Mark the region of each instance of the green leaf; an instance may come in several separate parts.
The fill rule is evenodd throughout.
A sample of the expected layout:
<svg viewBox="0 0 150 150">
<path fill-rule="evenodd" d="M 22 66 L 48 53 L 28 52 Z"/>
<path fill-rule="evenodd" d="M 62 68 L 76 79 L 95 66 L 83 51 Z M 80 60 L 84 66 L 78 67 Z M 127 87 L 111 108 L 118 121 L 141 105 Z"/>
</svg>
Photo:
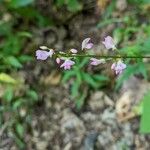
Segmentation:
<svg viewBox="0 0 150 150">
<path fill-rule="evenodd" d="M 13 103 L 12 108 L 13 106 L 13 110 L 17 110 L 17 108 L 21 107 L 23 103 L 23 101 L 26 101 L 22 98 L 18 98 L 20 99 L 15 99 L 17 100 Z"/>
<path fill-rule="evenodd" d="M 13 56 L 10 56 L 6 58 L 5 62 L 10 65 L 17 68 L 22 68 L 22 64 L 19 62 L 17 58 Z"/>
<path fill-rule="evenodd" d="M 22 31 L 18 33 L 18 36 L 22 37 L 31 38 L 32 38 L 32 33 L 26 31 Z"/>
<path fill-rule="evenodd" d="M 133 112 L 137 115 L 142 115 L 143 111 L 143 101 L 141 102 L 137 105 L 133 107 Z"/>
<path fill-rule="evenodd" d="M 23 43 L 23 39 L 16 34 L 14 37 L 14 34 L 10 33 L 9 33 L 7 37 L 7 41 L 3 44 L 5 44 L 3 48 L 3 53 L 7 56 L 17 55 L 20 54 L 20 53 L 22 49 Z"/>
<path fill-rule="evenodd" d="M 17 81 L 9 75 L 4 73 L 0 73 L 0 81 L 4 83 L 8 83 L 15 84 L 17 83 Z"/>
<path fill-rule="evenodd" d="M 98 85 L 96 86 L 99 88 L 103 86 L 108 84 L 109 78 L 107 76 L 99 75 L 94 75 L 92 76 L 95 81 L 96 81 Z"/>
<path fill-rule="evenodd" d="M 113 23 L 119 23 L 126 22 L 126 17 L 124 18 L 113 18 L 105 19 L 105 20 L 101 22 L 101 21 L 97 24 L 97 28 L 101 28 Z"/>
<path fill-rule="evenodd" d="M 33 100 L 33 101 L 37 101 L 38 99 L 38 93 L 37 95 L 36 91 L 32 90 L 30 90 L 27 92 L 27 96 Z"/>
<path fill-rule="evenodd" d="M 84 59 L 80 62 L 82 63 L 79 63 L 79 68 L 81 69 L 82 68 L 88 63 L 89 59 L 90 58 L 82 58 Z"/>
<path fill-rule="evenodd" d="M 1 22 L 0 27 L 0 36 L 7 35 L 11 32 L 12 32 L 12 22 L 7 23 L 5 22 Z"/>
<path fill-rule="evenodd" d="M 99 85 L 98 82 L 93 79 L 92 76 L 87 73 L 82 73 L 83 77 L 84 80 L 90 85 L 94 88 L 98 88 Z"/>
<path fill-rule="evenodd" d="M 141 73 L 146 80 L 148 78 L 147 74 L 147 70 L 145 64 L 146 63 L 143 63 L 142 61 L 138 63 L 139 65 L 139 71 L 138 69 L 139 73 Z"/>
<path fill-rule="evenodd" d="M 131 46 L 127 46 L 121 49 L 120 51 L 124 53 L 122 54 L 126 54 L 131 56 L 132 55 L 136 56 L 134 55 L 140 55 L 141 51 L 141 46 L 139 44 L 135 44 Z"/>
<path fill-rule="evenodd" d="M 78 11 L 82 9 L 82 5 L 77 1 L 79 0 L 66 0 L 67 7 L 69 11 L 74 12 Z"/>
<path fill-rule="evenodd" d="M 82 107 L 85 101 L 85 99 L 87 95 L 84 93 L 83 93 L 77 98 L 76 99 L 75 103 L 78 110 L 80 110 Z"/>
<path fill-rule="evenodd" d="M 150 51 L 150 37 L 146 39 L 143 44 L 141 48 L 142 52 L 148 53 L 149 55 Z"/>
<path fill-rule="evenodd" d="M 15 141 L 15 142 L 19 148 L 21 150 L 25 149 L 25 144 L 19 137 L 14 134 L 13 133 L 13 138 Z"/>
<path fill-rule="evenodd" d="M 17 8 L 26 6 L 34 2 L 34 0 L 10 0 L 9 2 L 8 0 L 8 5 L 9 3 L 10 7 Z"/>
<path fill-rule="evenodd" d="M 112 14 L 115 9 L 116 5 L 116 0 L 113 0 L 110 4 L 110 6 L 109 4 L 103 16 L 104 19 L 108 19 Z"/>
<path fill-rule="evenodd" d="M 73 71 L 66 71 L 62 79 L 63 84 L 64 83 L 70 79 L 71 77 L 75 75 L 75 72 Z"/>
<path fill-rule="evenodd" d="M 140 130 L 141 133 L 150 133 L 150 115 L 149 117 L 150 111 L 150 91 L 144 96 L 143 101 L 143 112 L 141 117 Z"/>
<path fill-rule="evenodd" d="M 82 73 L 79 71 L 77 71 L 76 74 L 77 80 L 76 80 L 80 85 L 82 81 Z"/>
<path fill-rule="evenodd" d="M 118 28 L 113 31 L 113 36 L 116 42 L 116 44 L 120 43 L 123 38 L 123 29 L 122 28 Z"/>
<path fill-rule="evenodd" d="M 17 134 L 21 137 L 23 137 L 24 133 L 24 128 L 22 124 L 18 123 L 16 125 L 16 130 Z"/>
<path fill-rule="evenodd" d="M 73 98 L 79 96 L 79 92 L 80 84 L 79 82 L 74 81 L 71 86 L 71 95 Z"/>
<path fill-rule="evenodd" d="M 98 81 L 109 81 L 109 78 L 107 76 L 101 75 L 93 75 L 93 78 Z"/>
<path fill-rule="evenodd" d="M 65 4 L 65 0 L 56 0 L 56 5 L 59 6 L 59 7 L 64 5 Z"/>
<path fill-rule="evenodd" d="M 4 100 L 8 101 L 6 102 L 11 102 L 13 98 L 14 94 L 13 96 L 13 91 L 12 87 L 8 87 L 5 92 L 3 96 Z"/>
<path fill-rule="evenodd" d="M 22 63 L 28 62 L 33 60 L 34 59 L 30 56 L 26 55 L 22 55 L 17 59 Z"/>
</svg>

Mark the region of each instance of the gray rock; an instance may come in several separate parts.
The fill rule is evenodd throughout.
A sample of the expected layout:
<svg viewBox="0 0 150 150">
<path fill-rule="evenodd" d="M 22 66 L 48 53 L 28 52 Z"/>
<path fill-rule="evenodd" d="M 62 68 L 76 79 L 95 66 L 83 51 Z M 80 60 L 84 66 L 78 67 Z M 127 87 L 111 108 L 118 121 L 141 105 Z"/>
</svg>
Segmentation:
<svg viewBox="0 0 150 150">
<path fill-rule="evenodd" d="M 65 109 L 63 112 L 63 116 L 61 120 L 61 133 L 64 137 L 63 141 L 65 145 L 69 142 L 71 141 L 72 142 L 77 144 L 75 145 L 80 145 L 80 143 L 81 143 L 85 133 L 85 129 L 84 124 L 79 118 L 68 109 Z"/>
</svg>

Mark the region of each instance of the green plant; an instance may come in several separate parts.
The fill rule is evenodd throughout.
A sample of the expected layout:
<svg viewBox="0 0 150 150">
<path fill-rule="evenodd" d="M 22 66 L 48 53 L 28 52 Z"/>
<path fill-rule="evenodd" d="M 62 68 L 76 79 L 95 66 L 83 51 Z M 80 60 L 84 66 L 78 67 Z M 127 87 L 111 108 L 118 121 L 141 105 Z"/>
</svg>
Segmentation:
<svg viewBox="0 0 150 150">
<path fill-rule="evenodd" d="M 5 88 L 3 92 L 0 109 L 0 126 L 2 127 L 6 125 L 7 125 L 6 129 L 8 133 L 12 136 L 12 138 L 16 143 L 20 150 L 21 149 L 25 148 L 24 138 L 26 130 L 29 126 L 31 122 L 32 114 L 32 109 L 33 105 L 37 102 L 38 98 L 38 96 L 36 92 L 31 88 L 30 88 L 26 85 L 18 80 L 17 80 L 10 78 L 8 78 L 8 76 L 6 81 L 6 76 L 4 81 L 3 79 L 3 83 L 5 83 Z M 7 75 L 2 75 L 5 76 Z M 2 84 L 2 79 L 1 82 Z"/>
<path fill-rule="evenodd" d="M 88 58 L 84 58 L 82 59 L 78 58 L 76 64 L 77 65 L 73 67 L 72 70 L 68 71 L 65 71 L 64 74 L 62 81 L 64 84 L 72 79 L 73 79 L 72 83 L 71 84 L 71 96 L 75 101 L 75 103 L 78 109 L 80 109 L 83 105 L 88 94 L 89 87 L 96 89 L 100 88 L 104 86 L 109 83 L 109 78 L 107 76 L 100 74 L 90 74 L 86 72 L 85 71 L 85 66 L 88 62 Z"/>
<path fill-rule="evenodd" d="M 150 108 L 150 93 L 148 92 L 144 97 L 142 100 L 143 101 L 141 119 L 140 128 L 140 132 L 143 133 L 150 133 L 150 116 L 149 118 L 150 111 L 149 106 Z"/>
<path fill-rule="evenodd" d="M 71 12 L 76 12 L 82 9 L 82 7 L 81 2 L 80 4 L 78 0 L 56 0 L 56 5 L 59 7 L 66 6 L 67 7 L 67 11 L 68 10 Z"/>
<path fill-rule="evenodd" d="M 122 75 L 122 76 L 119 77 L 117 81 L 116 88 L 117 89 L 121 86 L 123 82 L 129 78 L 130 76 L 138 74 L 141 74 L 144 78 L 148 80 L 149 79 L 148 75 L 149 69 L 149 63 L 143 62 L 143 60 L 141 59 L 137 59 L 136 63 L 134 63 L 134 60 L 132 65 L 130 64 L 128 64 L 128 67 Z M 122 53 L 124 53 L 128 55 L 135 55 L 135 54 L 140 56 L 141 55 L 148 55 L 150 52 L 150 38 L 146 38 L 144 41 L 144 39 L 140 40 L 137 40 L 135 44 L 132 46 L 127 46 L 122 49 L 121 48 Z M 126 60 L 127 63 L 131 62 L 130 61 L 130 59 Z"/>
<path fill-rule="evenodd" d="M 12 138 L 16 143 L 20 150 L 21 149 L 25 148 L 24 137 L 27 129 L 30 124 L 32 115 L 32 109 L 33 105 L 37 102 L 38 96 L 35 90 L 18 79 L 19 76 L 17 76 L 17 79 L 13 78 L 12 72 L 15 72 L 23 67 L 26 62 L 32 61 L 33 57 L 29 51 L 26 53 L 23 49 L 27 49 L 26 45 L 31 41 L 33 36 L 31 32 L 30 27 L 28 24 L 33 18 L 38 18 L 40 21 L 40 16 L 38 12 L 32 7 L 25 7 L 33 4 L 33 0 L 13 0 L 11 1 L 0 1 L 0 7 L 2 8 L 0 11 L 0 63 L 1 61 L 0 70 L 0 86 L 2 90 L 0 97 L 1 98 L 0 105 L 0 128 L 4 128 L 6 131 Z M 43 25 L 45 20 L 43 22 L 39 21 L 38 23 Z M 23 17 L 23 21 L 20 22 L 19 19 Z M 27 13 L 27 9 L 32 10 Z"/>
</svg>

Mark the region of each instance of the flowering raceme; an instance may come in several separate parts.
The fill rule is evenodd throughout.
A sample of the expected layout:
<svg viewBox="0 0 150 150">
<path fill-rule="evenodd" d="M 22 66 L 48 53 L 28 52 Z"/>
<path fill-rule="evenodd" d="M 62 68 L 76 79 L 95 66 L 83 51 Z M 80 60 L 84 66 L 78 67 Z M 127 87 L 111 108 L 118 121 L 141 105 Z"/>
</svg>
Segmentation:
<svg viewBox="0 0 150 150">
<path fill-rule="evenodd" d="M 91 38 L 87 38 L 85 39 L 84 39 L 81 45 L 81 51 L 76 50 L 78 49 L 73 48 L 68 51 L 68 53 L 67 53 L 60 51 L 59 52 L 52 50 L 54 49 L 49 49 L 49 48 L 45 46 L 41 46 L 40 48 L 41 49 L 36 51 L 36 56 L 38 60 L 45 60 L 49 57 L 54 57 L 55 59 L 57 64 L 60 65 L 60 68 L 64 68 L 64 70 L 68 70 L 72 68 L 73 65 L 75 65 L 75 59 L 78 57 L 89 57 L 90 63 L 90 65 L 95 66 L 106 63 L 107 60 L 112 60 L 116 61 L 112 64 L 111 69 L 114 70 L 117 75 L 120 75 L 126 67 L 126 64 L 124 64 L 121 58 L 122 58 L 119 54 L 118 56 L 118 51 L 116 56 L 114 55 L 111 56 L 101 55 L 100 56 L 89 54 L 88 51 L 82 51 L 85 50 L 90 49 L 93 47 L 93 43 L 91 42 Z M 106 49 L 112 49 L 116 51 L 117 51 L 115 43 L 112 37 L 109 36 L 108 35 L 102 43 L 105 45 Z M 124 56 L 123 58 L 125 58 Z"/>
</svg>

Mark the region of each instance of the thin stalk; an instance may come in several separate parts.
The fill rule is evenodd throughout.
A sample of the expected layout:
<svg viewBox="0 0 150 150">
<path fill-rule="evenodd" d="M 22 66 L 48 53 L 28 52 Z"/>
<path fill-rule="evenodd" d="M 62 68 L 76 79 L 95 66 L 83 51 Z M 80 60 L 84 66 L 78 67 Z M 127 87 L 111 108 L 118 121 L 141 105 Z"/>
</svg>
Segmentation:
<svg viewBox="0 0 150 150">
<path fill-rule="evenodd" d="M 121 56 L 107 55 L 94 55 L 90 54 L 86 55 L 82 54 L 60 54 L 62 58 L 63 57 L 88 57 L 101 58 L 115 58 L 113 59 L 118 58 L 124 58 L 122 59 L 129 58 L 150 58 L 150 56 Z"/>
</svg>

